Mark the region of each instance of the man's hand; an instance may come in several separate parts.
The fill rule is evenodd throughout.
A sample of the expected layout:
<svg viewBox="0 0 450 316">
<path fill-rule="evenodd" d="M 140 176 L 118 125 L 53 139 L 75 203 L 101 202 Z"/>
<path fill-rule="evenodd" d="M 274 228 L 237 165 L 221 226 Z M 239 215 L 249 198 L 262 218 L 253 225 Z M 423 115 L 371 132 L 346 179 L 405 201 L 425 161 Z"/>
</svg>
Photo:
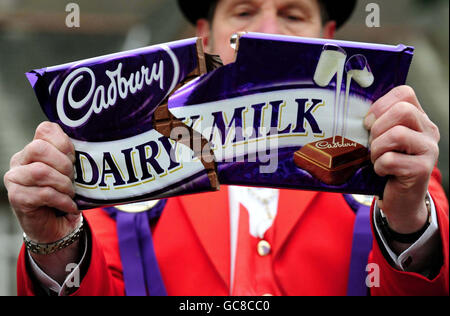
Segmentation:
<svg viewBox="0 0 450 316">
<path fill-rule="evenodd" d="M 72 182 L 73 176 L 74 148 L 68 137 L 57 124 L 44 122 L 36 130 L 34 140 L 21 151 L 13 156 L 10 163 L 10 170 L 5 174 L 4 179 L 10 203 L 16 214 L 22 228 L 29 238 L 40 243 L 48 243 L 57 241 L 67 235 L 75 229 L 80 215 L 76 205 L 72 199 L 75 193 Z M 55 209 L 65 212 L 68 215 L 60 217 L 56 216 Z"/>
<path fill-rule="evenodd" d="M 9 170 L 4 177 L 4 182 L 8 192 L 9 200 L 23 230 L 31 240 L 40 243 L 51 243 L 59 240 L 75 230 L 80 219 L 80 213 L 73 199 L 75 194 L 72 181 L 74 172 L 73 165 L 75 158 L 73 145 L 68 137 L 57 124 L 44 122 L 36 130 L 34 140 L 21 151 L 12 157 Z M 69 247 L 49 256 L 31 254 L 45 272 L 61 283 L 65 277 L 65 264 L 76 261 L 78 254 L 78 241 Z M 64 212 L 66 216 L 57 216 L 56 210 Z"/>
<path fill-rule="evenodd" d="M 364 124 L 367 129 L 371 131 L 370 143 L 371 149 L 371 159 L 374 165 L 375 171 L 379 176 L 391 176 L 384 191 L 383 201 L 379 201 L 379 206 L 385 214 L 392 229 L 398 233 L 407 234 L 417 232 L 425 225 L 428 215 L 425 203 L 425 199 L 431 174 L 437 161 L 439 153 L 438 143 L 440 139 L 439 131 L 436 125 L 430 120 L 421 107 L 413 89 L 407 86 L 402 86 L 394 89 L 374 103 L 366 117 Z"/>
</svg>

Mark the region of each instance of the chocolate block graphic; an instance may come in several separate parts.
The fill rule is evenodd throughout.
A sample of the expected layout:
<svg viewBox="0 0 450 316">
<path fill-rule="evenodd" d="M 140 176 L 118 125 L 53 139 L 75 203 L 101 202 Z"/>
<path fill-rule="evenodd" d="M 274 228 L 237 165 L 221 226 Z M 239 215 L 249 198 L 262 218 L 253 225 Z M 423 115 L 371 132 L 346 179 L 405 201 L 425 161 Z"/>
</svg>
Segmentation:
<svg viewBox="0 0 450 316">
<path fill-rule="evenodd" d="M 348 139 L 344 138 L 337 136 L 334 143 L 332 138 L 331 138 L 308 144 L 294 154 L 294 161 L 297 166 L 308 172 L 313 176 L 322 182 L 329 185 L 341 185 L 348 181 L 358 169 L 369 161 L 369 153 L 367 148 L 362 145 Z"/>
</svg>

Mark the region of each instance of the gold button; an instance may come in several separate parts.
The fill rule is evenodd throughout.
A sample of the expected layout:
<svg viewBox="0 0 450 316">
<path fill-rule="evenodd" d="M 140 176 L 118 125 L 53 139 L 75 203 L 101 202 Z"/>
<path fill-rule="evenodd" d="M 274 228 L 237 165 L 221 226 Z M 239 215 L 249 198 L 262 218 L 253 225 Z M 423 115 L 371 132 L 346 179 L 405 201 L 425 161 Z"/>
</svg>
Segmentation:
<svg viewBox="0 0 450 316">
<path fill-rule="evenodd" d="M 268 241 L 262 240 L 258 243 L 257 248 L 258 254 L 261 256 L 266 256 L 270 254 L 271 250 L 271 245 L 267 242 Z"/>
</svg>

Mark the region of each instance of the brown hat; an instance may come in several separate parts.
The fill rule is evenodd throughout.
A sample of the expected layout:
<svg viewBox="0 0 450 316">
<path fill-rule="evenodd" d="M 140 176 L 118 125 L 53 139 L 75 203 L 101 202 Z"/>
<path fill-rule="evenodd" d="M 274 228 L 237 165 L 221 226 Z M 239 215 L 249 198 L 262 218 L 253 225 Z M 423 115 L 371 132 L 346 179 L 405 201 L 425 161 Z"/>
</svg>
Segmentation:
<svg viewBox="0 0 450 316">
<path fill-rule="evenodd" d="M 338 28 L 342 26 L 348 19 L 351 15 L 356 5 L 357 0 L 319 0 L 324 4 L 329 16 L 330 20 L 336 21 Z M 210 9 L 211 4 L 212 4 L 218 0 L 178 0 L 179 7 L 187 19 L 194 25 L 198 19 L 207 17 Z"/>
</svg>

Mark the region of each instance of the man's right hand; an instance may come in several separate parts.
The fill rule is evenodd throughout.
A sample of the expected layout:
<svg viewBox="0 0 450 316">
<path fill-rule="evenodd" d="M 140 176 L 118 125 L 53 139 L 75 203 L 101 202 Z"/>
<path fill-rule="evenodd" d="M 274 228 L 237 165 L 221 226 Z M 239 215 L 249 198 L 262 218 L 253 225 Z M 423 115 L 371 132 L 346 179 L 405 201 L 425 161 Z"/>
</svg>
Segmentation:
<svg viewBox="0 0 450 316">
<path fill-rule="evenodd" d="M 10 163 L 10 170 L 4 175 L 4 182 L 8 192 L 9 200 L 23 230 L 30 239 L 39 243 L 51 243 L 59 240 L 75 230 L 80 219 L 81 214 L 73 200 L 75 193 L 73 184 L 74 170 L 73 166 L 75 159 L 74 147 L 69 138 L 57 124 L 44 121 L 37 129 L 33 141 L 21 151 L 13 156 Z M 57 216 L 56 210 L 64 212 L 66 216 Z"/>
</svg>

